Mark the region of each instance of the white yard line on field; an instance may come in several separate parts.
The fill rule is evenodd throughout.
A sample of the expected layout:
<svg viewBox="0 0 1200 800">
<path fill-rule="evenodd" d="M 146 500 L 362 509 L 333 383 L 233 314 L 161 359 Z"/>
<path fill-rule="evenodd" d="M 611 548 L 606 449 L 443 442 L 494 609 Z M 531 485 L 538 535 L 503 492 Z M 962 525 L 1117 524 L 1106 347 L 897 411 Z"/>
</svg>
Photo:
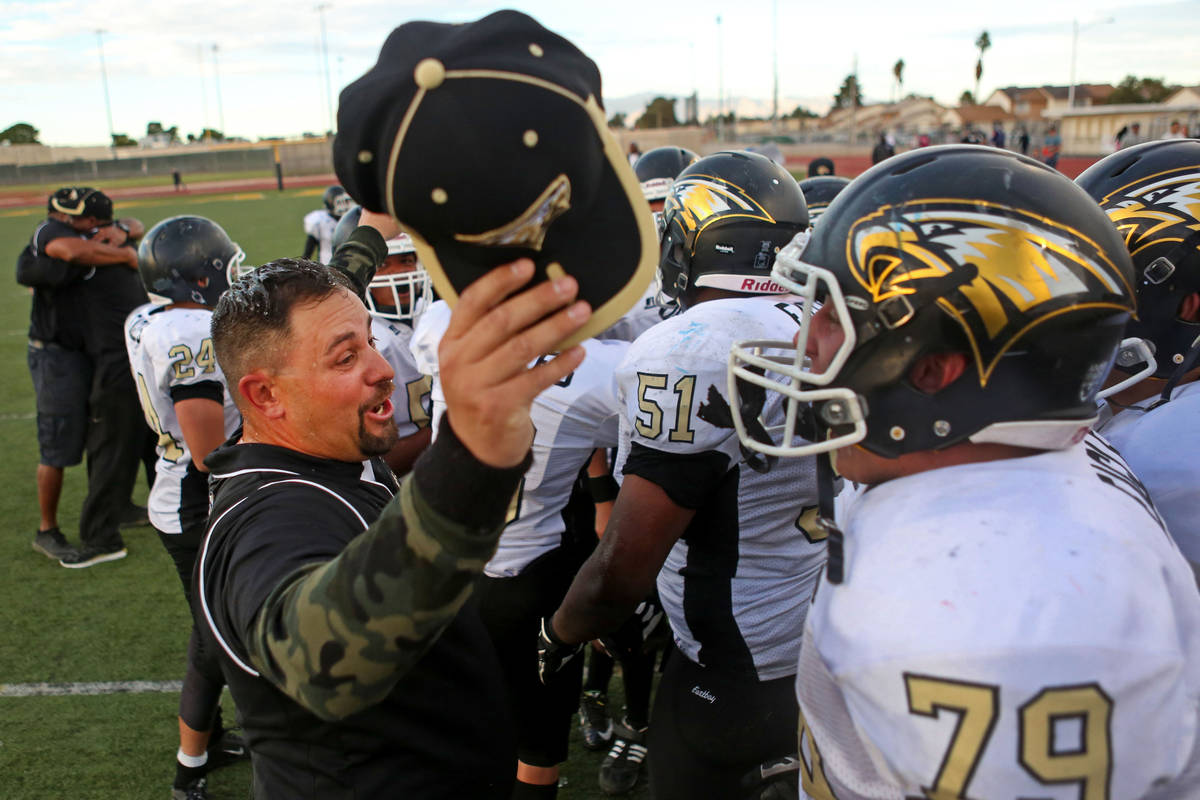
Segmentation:
<svg viewBox="0 0 1200 800">
<path fill-rule="evenodd" d="M 88 696 L 129 693 L 178 693 L 182 687 L 182 681 L 125 681 L 103 682 L 53 683 L 42 682 L 15 684 L 0 684 L 0 698 L 7 697 L 62 696 L 71 695 L 84 695 Z"/>
</svg>

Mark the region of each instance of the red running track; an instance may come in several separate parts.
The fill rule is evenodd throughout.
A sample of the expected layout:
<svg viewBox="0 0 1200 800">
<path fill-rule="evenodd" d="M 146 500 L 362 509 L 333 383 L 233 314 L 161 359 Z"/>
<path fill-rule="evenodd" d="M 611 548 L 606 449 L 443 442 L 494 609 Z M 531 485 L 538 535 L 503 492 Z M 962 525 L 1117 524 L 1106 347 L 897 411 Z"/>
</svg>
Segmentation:
<svg viewBox="0 0 1200 800">
<path fill-rule="evenodd" d="M 252 178 L 221 181 L 206 181 L 188 182 L 177 192 L 167 176 L 163 186 L 142 186 L 105 189 L 105 193 L 115 200 L 214 194 L 235 192 L 270 191 L 277 189 L 277 181 L 272 177 Z M 31 194 L 26 192 L 6 194 L 0 186 L 0 208 L 13 208 L 45 205 L 46 199 L 45 194 Z M 338 179 L 333 174 L 284 177 L 284 189 L 303 188 L 336 184 Z"/>
</svg>

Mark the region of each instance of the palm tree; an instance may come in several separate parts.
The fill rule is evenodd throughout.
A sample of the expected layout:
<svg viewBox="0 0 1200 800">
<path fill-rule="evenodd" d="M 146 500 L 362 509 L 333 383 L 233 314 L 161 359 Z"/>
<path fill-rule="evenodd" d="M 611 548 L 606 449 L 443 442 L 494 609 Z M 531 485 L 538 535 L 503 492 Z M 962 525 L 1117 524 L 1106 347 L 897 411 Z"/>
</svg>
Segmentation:
<svg viewBox="0 0 1200 800">
<path fill-rule="evenodd" d="M 897 60 L 893 68 L 893 74 L 895 78 L 897 86 L 897 100 L 902 99 L 902 94 L 903 72 L 905 65 L 903 58 Z"/>
<path fill-rule="evenodd" d="M 991 45 L 991 41 L 988 33 L 985 29 L 976 40 L 975 45 L 979 51 L 979 57 L 975 69 L 975 89 L 974 96 L 977 102 L 980 96 L 979 92 L 980 82 L 983 70 L 982 59 L 986 51 Z"/>
</svg>

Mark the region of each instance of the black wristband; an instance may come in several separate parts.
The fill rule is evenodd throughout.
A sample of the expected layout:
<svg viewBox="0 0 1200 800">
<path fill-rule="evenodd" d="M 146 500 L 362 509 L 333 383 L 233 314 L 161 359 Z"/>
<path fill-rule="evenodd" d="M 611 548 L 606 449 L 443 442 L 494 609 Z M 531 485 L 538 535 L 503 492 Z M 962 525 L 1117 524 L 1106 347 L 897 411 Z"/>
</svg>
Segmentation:
<svg viewBox="0 0 1200 800">
<path fill-rule="evenodd" d="M 608 474 L 597 477 L 589 477 L 587 482 L 589 491 L 595 503 L 606 502 L 612 501 L 617 497 L 620 486 L 613 476 Z"/>
</svg>

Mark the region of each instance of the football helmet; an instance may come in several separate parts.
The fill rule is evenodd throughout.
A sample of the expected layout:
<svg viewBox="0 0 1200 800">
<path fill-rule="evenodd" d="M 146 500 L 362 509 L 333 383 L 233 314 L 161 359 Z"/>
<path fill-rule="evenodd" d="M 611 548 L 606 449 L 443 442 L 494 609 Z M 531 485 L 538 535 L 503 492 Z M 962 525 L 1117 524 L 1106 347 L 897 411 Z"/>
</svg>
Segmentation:
<svg viewBox="0 0 1200 800">
<path fill-rule="evenodd" d="M 404 232 L 387 241 L 388 255 L 370 282 L 365 301 L 370 313 L 383 318 L 414 325 L 432 301 L 432 293 L 430 276 L 417 259 L 415 247 L 410 236 Z"/>
<path fill-rule="evenodd" d="M 769 278 L 776 254 L 797 234 L 809 228 L 808 212 L 803 195 L 791 174 L 771 160 L 757 153 L 726 151 L 704 157 L 682 171 L 676 179 L 664 206 L 659 269 L 660 293 L 665 300 L 677 300 L 684 309 L 692 304 L 699 289 L 712 288 L 754 295 L 779 293 L 786 290 Z"/>
<path fill-rule="evenodd" d="M 1154 354 L 1153 376 L 1167 380 L 1188 360 L 1190 350 L 1200 347 L 1200 324 L 1179 319 L 1179 306 L 1185 297 L 1200 290 L 1200 140 L 1177 139 L 1149 142 L 1120 150 L 1093 165 L 1075 180 L 1096 201 L 1115 225 L 1131 254 L 1136 277 L 1137 315 L 1127 324 L 1126 335 L 1148 342 Z M 1148 361 L 1123 348 L 1115 367 L 1128 374 L 1145 368 Z"/>
<path fill-rule="evenodd" d="M 1061 173 L 1029 158 L 991 148 L 949 145 L 916 150 L 886 160 L 855 179 L 836 199 L 833 211 L 804 244 L 795 240 L 779 255 L 772 277 L 804 299 L 796 342 L 738 342 L 731 357 L 729 383 L 738 434 L 745 447 L 774 455 L 808 455 L 856 444 L 886 458 L 965 442 L 995 442 L 1040 449 L 1059 449 L 1078 441 L 1097 415 L 1096 394 L 1110 369 L 1134 303 L 1132 263 L 1119 235 L 1095 202 Z M 741 414 L 742 395 L 767 389 L 784 393 L 788 419 L 769 446 L 748 435 Z M 934 395 L 923 393 L 909 380 L 912 367 L 926 354 L 965 353 L 968 363 L 962 375 Z M 830 307 L 814 333 L 818 301 Z M 805 354 L 818 354 L 821 363 L 811 363 Z"/>
<path fill-rule="evenodd" d="M 804 195 L 809 214 L 810 224 L 815 227 L 819 218 L 837 195 L 850 183 L 848 178 L 831 175 L 806 178 L 799 183 L 800 188 Z"/>
<path fill-rule="evenodd" d="M 640 156 L 634 165 L 634 171 L 639 181 L 646 200 L 651 202 L 666 199 L 675 178 L 687 167 L 699 160 L 699 156 L 694 152 L 685 148 L 673 146 L 665 146 L 653 149 Z"/>
<path fill-rule="evenodd" d="M 334 218 L 339 220 L 355 205 L 355 201 L 346 192 L 340 185 L 335 185 L 327 188 L 323 195 L 323 203 L 326 209 Z"/>
<path fill-rule="evenodd" d="M 158 223 L 146 233 L 138 249 L 139 271 L 147 292 L 158 302 L 192 302 L 214 307 L 219 297 L 239 275 L 239 268 L 246 255 L 216 222 L 203 217 L 183 215 L 169 218 Z"/>
</svg>

